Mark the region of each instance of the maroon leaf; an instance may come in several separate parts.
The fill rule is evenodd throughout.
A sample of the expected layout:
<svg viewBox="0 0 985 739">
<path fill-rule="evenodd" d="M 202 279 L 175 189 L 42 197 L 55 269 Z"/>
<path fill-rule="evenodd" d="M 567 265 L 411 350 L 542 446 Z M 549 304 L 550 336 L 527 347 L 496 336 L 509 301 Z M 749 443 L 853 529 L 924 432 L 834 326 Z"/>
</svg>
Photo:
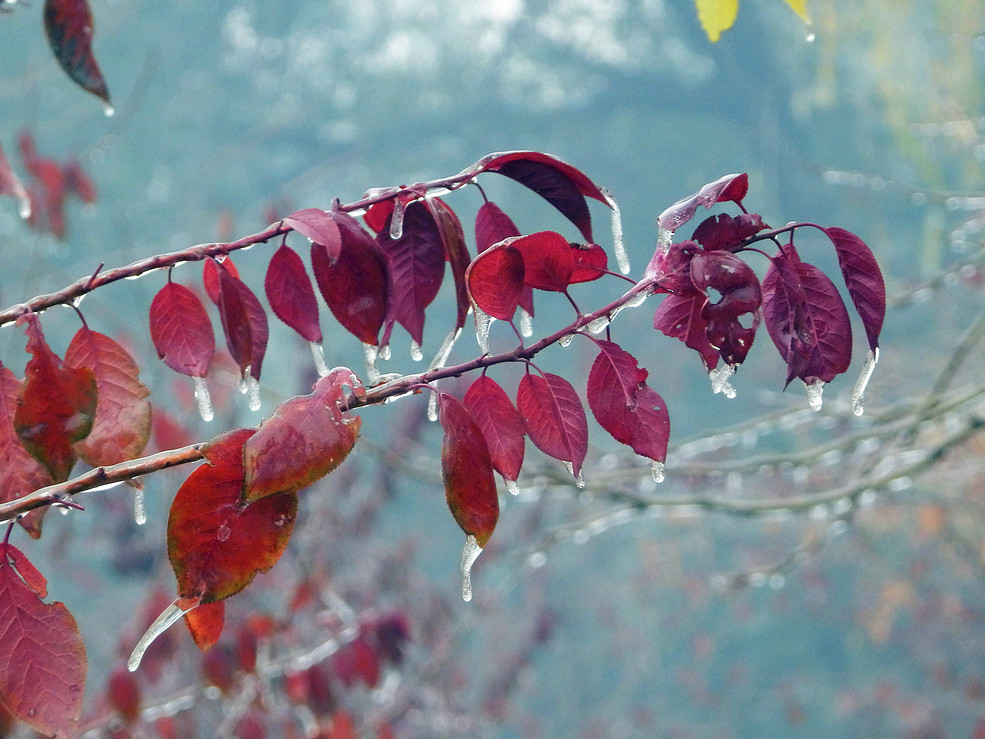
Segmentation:
<svg viewBox="0 0 985 739">
<path fill-rule="evenodd" d="M 665 250 L 662 246 L 658 246 L 646 269 L 645 274 L 649 277 L 658 277 L 660 281 L 657 288 L 657 292 L 680 293 L 695 291 L 694 286 L 690 279 L 690 263 L 694 256 L 702 251 L 699 245 L 694 240 L 687 240 L 682 242 L 671 244 Z"/>
<path fill-rule="evenodd" d="M 25 448 L 46 468 L 55 482 L 61 482 L 67 479 L 76 459 L 73 444 L 85 438 L 91 431 L 97 407 L 97 384 L 92 371 L 86 368 L 66 367 L 45 341 L 38 318 L 32 313 L 25 316 L 28 339 L 27 350 L 32 356 L 26 366 L 26 377 L 14 416 L 14 427 Z"/>
<path fill-rule="evenodd" d="M 557 459 L 571 464 L 573 474 L 577 477 L 587 454 L 588 434 L 587 419 L 578 394 L 567 380 L 557 375 L 546 373 L 542 376 L 526 373 L 520 381 L 517 396 L 517 408 L 525 421 L 530 439 L 541 451 Z"/>
<path fill-rule="evenodd" d="M 483 432 L 463 405 L 451 395 L 439 391 L 438 398 L 441 422 L 444 432 L 441 455 L 442 471 L 448 505 L 456 521 L 466 534 L 474 536 L 479 547 L 484 547 L 494 530 L 499 516 L 499 506 L 490 453 Z"/>
<path fill-rule="evenodd" d="M 638 367 L 636 359 L 613 342 L 598 340 L 600 351 L 590 370 L 587 388 L 588 403 L 598 423 L 618 441 L 631 447 L 636 453 L 658 462 L 665 462 L 670 431 L 670 420 L 666 405 L 661 397 L 646 384 L 647 371 Z"/>
<path fill-rule="evenodd" d="M 753 342 L 758 325 L 761 296 L 759 280 L 753 270 L 740 259 L 729 252 L 715 251 L 697 254 L 691 261 L 691 279 L 696 288 L 707 293 L 710 288 L 721 296 L 716 302 L 709 297 L 702 309 L 702 316 L 706 322 L 705 332 L 710 343 L 718 349 L 723 360 L 729 365 L 737 365 L 743 362 Z M 748 328 L 740 322 L 740 318 L 751 315 L 751 324 Z"/>
<path fill-rule="evenodd" d="M 511 320 L 514 314 L 525 286 L 524 277 L 524 260 L 520 250 L 506 241 L 480 253 L 466 271 L 466 280 L 471 300 L 483 311 L 489 315 L 500 320 Z"/>
<path fill-rule="evenodd" d="M 312 285 L 300 256 L 285 244 L 276 251 L 268 266 L 265 279 L 265 290 L 267 298 L 275 315 L 309 342 L 322 343 L 322 334 L 319 323 L 318 305 Z"/>
<path fill-rule="evenodd" d="M 406 206 L 401 237 L 397 239 L 391 238 L 389 228 L 384 228 L 376 239 L 389 258 L 392 278 L 392 319 L 404 327 L 419 346 L 423 341 L 424 311 L 437 295 L 444 274 L 445 252 L 441 231 L 431 210 L 419 200 Z"/>
<path fill-rule="evenodd" d="M 215 339 L 211 322 L 199 298 L 188 287 L 170 281 L 155 295 L 150 308 L 150 334 L 158 355 L 168 367 L 180 373 L 195 377 L 206 377 L 215 349 Z"/>
<path fill-rule="evenodd" d="M 848 313 L 840 294 L 827 276 L 814 266 L 801 262 L 792 245 L 787 245 L 773 260 L 762 285 L 764 318 L 772 340 L 788 365 L 787 384 L 796 376 L 809 385 L 816 381 L 829 382 L 849 368 L 851 357 L 851 329 Z"/>
<path fill-rule="evenodd" d="M 520 232 L 509 217 L 494 203 L 487 201 L 480 207 L 476 217 L 475 233 L 478 251 L 482 252 L 495 244 L 512 237 L 520 236 Z M 533 293 L 531 286 L 524 285 L 519 300 L 519 304 L 530 316 L 534 316 Z"/>
<path fill-rule="evenodd" d="M 69 77 L 85 90 L 101 98 L 109 105 L 110 101 L 108 90 L 92 51 L 93 21 L 87 0 L 44 0 L 44 23 L 49 43 L 56 59 Z"/>
<path fill-rule="evenodd" d="M 230 256 L 226 255 L 225 257 L 212 259 L 207 259 L 203 260 L 203 285 L 206 293 L 210 300 L 217 306 L 219 302 L 219 263 L 228 272 L 233 276 L 239 278 L 239 273 L 238 269 Z"/>
<path fill-rule="evenodd" d="M 825 228 L 824 231 L 835 247 L 840 266 L 849 294 L 862 320 L 870 348 L 874 351 L 878 346 L 878 341 L 886 311 L 886 292 L 883 277 L 875 258 L 868 246 L 856 235 L 844 229 L 838 228 Z"/>
<path fill-rule="evenodd" d="M 668 208 L 657 218 L 658 227 L 672 232 L 691 219 L 699 206 L 709 208 L 719 202 L 733 201 L 739 203 L 745 196 L 748 189 L 748 177 L 745 173 L 727 175 L 702 187 L 700 191 L 676 203 Z"/>
<path fill-rule="evenodd" d="M 63 603 L 46 603 L 41 600 L 43 596 L 30 585 L 37 582 L 37 577 L 24 577 L 32 568 L 23 554 L 5 542 L 0 547 L 0 634 L 0 701 L 15 717 L 42 734 L 68 736 L 77 733 L 87 671 L 87 658 L 82 638 L 75 620 Z"/>
<path fill-rule="evenodd" d="M 524 456 L 524 447 L 525 425 L 522 417 L 513 405 L 505 391 L 493 380 L 486 375 L 482 375 L 471 384 L 464 397 L 463 404 L 484 435 L 492 461 L 494 469 L 508 481 L 517 481 Z"/>
<path fill-rule="evenodd" d="M 324 246 L 316 243 L 311 248 L 312 267 L 320 292 L 337 320 L 350 332 L 366 344 L 377 345 L 379 341 L 379 332 L 387 313 L 390 289 L 389 268 L 386 256 L 377 244 L 358 224 L 352 217 L 344 213 L 333 211 L 332 216 L 340 229 L 341 245 L 338 259 L 332 262 Z"/>
<path fill-rule="evenodd" d="M 677 338 L 690 348 L 698 352 L 709 371 L 716 368 L 719 360 L 719 352 L 710 342 L 707 335 L 707 323 L 702 313 L 707 297 L 692 286 L 689 290 L 683 290 L 667 296 L 657 308 L 654 318 L 654 328 L 670 337 Z"/>
<path fill-rule="evenodd" d="M 311 242 L 323 245 L 329 260 L 334 262 L 338 258 L 341 247 L 341 236 L 339 228 L 332 215 L 322 210 L 314 208 L 310 208 L 296 211 L 283 219 L 284 225 L 289 226 L 308 238 Z"/>
<path fill-rule="evenodd" d="M 431 212 L 439 231 L 447 260 L 451 268 L 455 286 L 457 313 L 455 328 L 456 330 L 464 326 L 470 305 L 465 275 L 470 262 L 470 256 L 460 220 L 451 208 L 440 198 L 428 198 L 425 202 Z"/>
<path fill-rule="evenodd" d="M 568 283 L 572 284 L 593 281 L 604 275 L 607 268 L 607 256 L 603 248 L 596 244 L 584 244 L 572 243 L 568 245 L 572 249 L 575 266 Z"/>
<path fill-rule="evenodd" d="M 544 231 L 520 237 L 510 242 L 511 246 L 519 250 L 523 256 L 525 284 L 533 288 L 561 292 L 567 289 L 575 269 L 575 260 L 574 253 L 566 239 L 558 233 L 550 231 Z"/>
<path fill-rule="evenodd" d="M 707 218 L 694 230 L 692 238 L 701 244 L 706 251 L 721 250 L 728 250 L 737 245 L 745 239 L 765 228 L 760 215 L 744 213 L 734 217 L 727 214 L 720 214 Z"/>
<path fill-rule="evenodd" d="M 27 218 L 31 211 L 29 195 L 19 180 L 11 169 L 1 147 L 0 150 L 0 196 L 12 196 L 18 199 L 20 203 L 19 210 L 22 218 Z"/>
<path fill-rule="evenodd" d="M 244 378 L 247 372 L 255 379 L 259 379 L 268 341 L 269 329 L 265 311 L 253 292 L 240 280 L 232 275 L 223 265 L 217 264 L 219 276 L 219 294 L 218 307 L 229 351 L 238 365 Z"/>
<path fill-rule="evenodd" d="M 139 721 L 141 697 L 140 685 L 135 675 L 125 668 L 121 667 L 115 670 L 109 677 L 106 693 L 111 705 L 120 715 L 126 724 L 132 724 Z"/>
</svg>

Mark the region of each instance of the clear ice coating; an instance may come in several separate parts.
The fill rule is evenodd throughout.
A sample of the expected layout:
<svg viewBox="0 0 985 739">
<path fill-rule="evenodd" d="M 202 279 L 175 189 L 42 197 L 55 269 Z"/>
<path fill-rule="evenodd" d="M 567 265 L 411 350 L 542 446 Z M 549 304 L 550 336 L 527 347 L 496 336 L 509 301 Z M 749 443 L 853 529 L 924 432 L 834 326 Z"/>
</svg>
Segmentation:
<svg viewBox="0 0 985 739">
<path fill-rule="evenodd" d="M 147 520 L 143 488 L 137 487 L 139 488 L 134 488 L 134 517 L 135 523 L 139 526 L 144 525 Z"/>
<path fill-rule="evenodd" d="M 604 188 L 599 188 L 610 207 L 612 212 L 612 222 L 613 248 L 617 263 L 621 273 L 626 274 L 630 273 L 631 268 L 624 243 L 623 230 L 621 220 L 621 212 L 611 192 Z"/>
<path fill-rule="evenodd" d="M 144 654 L 154 640 L 178 620 L 187 612 L 178 605 L 177 599 L 167 606 L 142 636 L 133 650 L 128 660 L 127 665 L 129 671 L 133 672 L 137 670 Z"/>
<path fill-rule="evenodd" d="M 194 394 L 200 415 L 204 421 L 209 422 L 213 420 L 214 414 L 212 403 L 208 388 L 204 377 L 192 377 L 194 385 Z"/>
<path fill-rule="evenodd" d="M 366 369 L 366 374 L 368 385 L 376 385 L 380 378 L 380 372 L 377 364 L 377 360 L 380 354 L 380 350 L 378 346 L 370 344 L 363 344 Z"/>
<path fill-rule="evenodd" d="M 573 339 L 574 335 L 573 333 L 569 333 L 561 338 L 558 342 L 561 347 L 566 347 L 570 345 Z"/>
<path fill-rule="evenodd" d="M 454 345 L 461 333 L 461 326 L 448 334 L 444 340 L 433 360 L 429 366 L 429 370 L 441 368 L 445 366 Z"/>
<path fill-rule="evenodd" d="M 108 103 L 104 103 L 104 115 L 107 117 L 111 117 L 115 115 L 115 110 L 113 106 Z"/>
<path fill-rule="evenodd" d="M 423 352 L 421 347 L 416 341 L 412 341 L 410 345 L 410 354 L 412 361 L 419 362 L 423 360 Z"/>
<path fill-rule="evenodd" d="M 504 478 L 506 488 L 509 493 L 515 496 L 520 494 L 519 486 L 517 481 Z"/>
<path fill-rule="evenodd" d="M 527 338 L 532 337 L 533 333 L 532 316 L 522 308 L 518 308 L 519 316 L 519 330 L 522 337 Z"/>
<path fill-rule="evenodd" d="M 390 225 L 389 233 L 390 239 L 397 240 L 403 237 L 403 230 L 405 206 L 405 202 L 399 198 L 393 200 L 393 208 Z"/>
<path fill-rule="evenodd" d="M 478 544 L 474 535 L 468 535 L 462 554 L 461 563 L 461 570 L 463 577 L 462 592 L 463 600 L 467 602 L 471 601 L 472 597 L 471 574 L 472 567 L 482 550 Z"/>
<path fill-rule="evenodd" d="M 717 394 L 721 393 L 727 398 L 735 398 L 736 392 L 730 381 L 738 366 L 731 364 L 726 364 L 709 372 L 709 376 L 713 393 Z"/>
<path fill-rule="evenodd" d="M 866 357 L 860 374 L 854 386 L 851 396 L 851 406 L 853 414 L 857 416 L 863 415 L 864 409 L 864 393 L 878 361 L 879 355 L 878 347 L 869 352 Z"/>
<path fill-rule="evenodd" d="M 474 312 L 476 336 L 480 351 L 484 354 L 489 354 L 489 332 L 494 319 L 476 306 Z"/>
<path fill-rule="evenodd" d="M 259 381 L 247 372 L 240 385 L 241 392 L 247 395 L 248 401 L 248 406 L 249 410 L 254 412 L 259 411 L 261 407 L 260 388 Z"/>
<path fill-rule="evenodd" d="M 587 330 L 590 334 L 595 335 L 602 333 L 610 324 L 610 319 L 608 315 L 603 315 L 589 322 L 586 327 Z"/>
<path fill-rule="evenodd" d="M 657 483 L 662 483 L 665 478 L 665 466 L 664 462 L 658 461 L 652 461 L 651 470 L 652 479 Z"/>
<path fill-rule="evenodd" d="M 822 409 L 823 402 L 822 395 L 824 382 L 817 380 L 809 384 L 805 383 L 805 388 L 810 407 L 813 411 L 817 412 Z"/>
<path fill-rule="evenodd" d="M 673 237 L 673 230 L 662 227 L 658 227 L 657 244 L 663 256 L 666 256 L 669 252 Z"/>
<path fill-rule="evenodd" d="M 433 423 L 438 421 L 438 396 L 436 392 L 432 392 L 429 397 L 427 408 L 427 417 L 429 421 Z"/>
<path fill-rule="evenodd" d="M 327 375 L 329 371 L 325 360 L 323 346 L 321 342 L 309 342 L 309 346 L 317 372 L 320 378 Z"/>
</svg>

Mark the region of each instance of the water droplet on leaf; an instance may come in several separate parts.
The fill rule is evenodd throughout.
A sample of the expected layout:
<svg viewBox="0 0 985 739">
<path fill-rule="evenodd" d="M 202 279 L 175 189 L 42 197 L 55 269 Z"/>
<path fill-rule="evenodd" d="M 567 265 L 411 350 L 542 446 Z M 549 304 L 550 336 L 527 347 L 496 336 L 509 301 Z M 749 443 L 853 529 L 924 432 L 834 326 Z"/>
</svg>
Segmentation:
<svg viewBox="0 0 985 739">
<path fill-rule="evenodd" d="M 223 542 L 227 541 L 231 534 L 231 530 L 229 526 L 225 524 L 221 524 L 218 528 L 216 532 L 216 537 L 218 541 Z"/>
</svg>

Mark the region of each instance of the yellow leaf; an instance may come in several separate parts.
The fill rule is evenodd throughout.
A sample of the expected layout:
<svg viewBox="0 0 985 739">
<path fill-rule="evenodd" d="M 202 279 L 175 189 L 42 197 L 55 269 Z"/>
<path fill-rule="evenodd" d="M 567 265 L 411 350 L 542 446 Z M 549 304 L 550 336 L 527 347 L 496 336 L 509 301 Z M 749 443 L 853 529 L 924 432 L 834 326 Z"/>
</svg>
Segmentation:
<svg viewBox="0 0 985 739">
<path fill-rule="evenodd" d="M 738 0 L 695 0 L 699 20 L 709 39 L 713 43 L 718 41 L 722 32 L 730 28 L 733 24 L 738 12 Z M 798 2 L 798 0 L 788 0 L 786 2 Z"/>
<path fill-rule="evenodd" d="M 784 0 L 789 7 L 806 23 L 811 23 L 807 10 L 807 0 Z"/>
</svg>

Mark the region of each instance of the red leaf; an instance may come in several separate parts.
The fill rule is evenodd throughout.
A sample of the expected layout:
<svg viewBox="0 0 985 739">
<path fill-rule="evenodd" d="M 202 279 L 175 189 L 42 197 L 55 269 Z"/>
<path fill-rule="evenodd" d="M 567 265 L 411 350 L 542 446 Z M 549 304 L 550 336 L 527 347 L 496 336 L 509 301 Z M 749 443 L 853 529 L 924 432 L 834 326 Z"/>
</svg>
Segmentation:
<svg viewBox="0 0 985 739">
<path fill-rule="evenodd" d="M 587 388 L 587 396 L 590 407 L 598 423 L 618 441 L 631 447 L 636 453 L 656 461 L 665 462 L 670 431 L 670 420 L 666 405 L 661 397 L 646 384 L 647 371 L 638 367 L 636 359 L 616 344 L 608 341 L 597 340 L 600 351 L 590 370 Z"/>
<path fill-rule="evenodd" d="M 16 433 L 13 421 L 22 384 L 9 369 L 0 364 L 0 460 L 4 460 L 0 467 L 0 502 L 8 502 L 53 483 L 52 478 L 43 465 L 27 452 Z M 41 535 L 41 520 L 46 507 L 31 512 L 18 521 L 34 539 Z"/>
<path fill-rule="evenodd" d="M 55 483 L 67 480 L 76 458 L 73 444 L 87 436 L 92 428 L 97 406 L 97 385 L 92 371 L 86 368 L 65 367 L 45 341 L 37 315 L 26 315 L 27 350 L 32 356 L 26 366 L 26 378 L 14 416 L 14 424 L 17 434 L 27 451 L 45 466 Z"/>
<path fill-rule="evenodd" d="M 206 294 L 213 303 L 218 306 L 219 298 L 219 263 L 233 276 L 239 278 L 239 272 L 231 257 L 227 255 L 222 260 L 211 258 L 203 260 L 203 284 Z"/>
<path fill-rule="evenodd" d="M 341 247 L 341 236 L 339 228 L 331 214 L 317 208 L 309 208 L 297 211 L 282 219 L 285 226 L 291 227 L 306 237 L 313 243 L 324 246 L 327 255 L 332 262 L 338 258 Z"/>
<path fill-rule="evenodd" d="M 389 227 L 389 221 L 394 209 L 394 199 L 386 199 L 370 205 L 363 217 L 364 221 L 375 234 L 381 233 L 383 229 Z M 406 201 L 402 204 L 405 205 Z"/>
<path fill-rule="evenodd" d="M 520 250 L 506 241 L 480 253 L 465 272 L 470 298 L 480 310 L 499 320 L 511 320 L 514 314 L 525 286 L 524 277 L 524 260 Z"/>
<path fill-rule="evenodd" d="M 65 365 L 69 367 L 84 367 L 90 369 L 95 377 L 98 394 L 94 425 L 89 435 L 75 447 L 80 457 L 93 467 L 110 465 L 135 458 L 143 451 L 149 439 L 151 427 L 151 406 L 148 400 L 149 390 L 138 380 L 139 370 L 135 362 L 123 347 L 112 339 L 85 326 L 75 334 L 65 354 Z"/>
<path fill-rule="evenodd" d="M 320 329 L 318 306 L 315 294 L 301 257 L 286 245 L 282 245 L 274 254 L 268 266 L 265 279 L 265 290 L 268 300 L 275 315 L 309 342 L 322 343 L 322 333 Z"/>
<path fill-rule="evenodd" d="M 277 493 L 298 491 L 327 475 L 343 461 L 355 444 L 361 425 L 361 418 L 345 416 L 339 411 L 337 403 L 343 396 L 343 385 L 352 386 L 356 381 L 350 370 L 341 369 L 319 379 L 312 394 L 292 398 L 281 404 L 244 446 L 245 481 L 242 496 L 248 504 Z"/>
<path fill-rule="evenodd" d="M 609 202 L 601 189 L 579 170 L 553 156 L 533 151 L 513 151 L 487 155 L 469 169 L 476 172 L 493 171 L 511 178 L 538 193 L 556 208 L 580 230 L 586 241 L 593 242 L 590 212 L 585 197 L 591 197 L 609 206 Z"/>
<path fill-rule="evenodd" d="M 542 376 L 528 373 L 520 380 L 517 396 L 517 407 L 526 422 L 527 432 L 532 442 L 543 452 L 559 460 L 571 463 L 573 474 L 577 477 L 587 454 L 588 434 L 587 419 L 578 394 L 568 381 L 557 375 L 546 373 Z"/>
<path fill-rule="evenodd" d="M 758 327 L 761 292 L 758 278 L 751 268 L 735 255 L 725 251 L 699 253 L 690 261 L 692 284 L 708 296 L 701 313 L 706 322 L 705 332 L 710 343 L 719 350 L 720 357 L 729 365 L 738 365 L 744 361 L 753 342 Z M 747 327 L 741 323 L 740 318 L 752 315 L 751 326 Z M 721 296 L 715 301 L 708 293 L 709 288 Z"/>
<path fill-rule="evenodd" d="M 727 175 L 702 187 L 697 193 L 679 201 L 665 210 L 657 219 L 658 227 L 672 232 L 691 219 L 699 206 L 709 208 L 719 202 L 733 201 L 739 204 L 746 194 L 748 189 L 748 177 L 745 173 Z"/>
<path fill-rule="evenodd" d="M 92 204 L 96 202 L 97 194 L 94 184 L 79 162 L 75 160 L 68 160 L 61 169 L 65 180 L 65 191 L 75 195 L 86 204 Z"/>
<path fill-rule="evenodd" d="M 343 327 L 365 344 L 375 345 L 379 344 L 379 332 L 387 313 L 390 289 L 389 266 L 385 255 L 377 244 L 358 224 L 352 217 L 344 213 L 333 211 L 332 216 L 340 228 L 341 246 L 338 259 L 332 262 L 324 246 L 314 243 L 311 248 L 312 267 L 320 292 L 334 315 Z"/>
<path fill-rule="evenodd" d="M 572 251 L 575 265 L 569 283 L 573 284 L 593 281 L 603 276 L 607 267 L 607 256 L 602 247 L 596 244 L 583 244 L 571 243 L 569 245 Z"/>
<path fill-rule="evenodd" d="M 269 570 L 283 553 L 293 529 L 297 507 L 297 497 L 293 494 L 273 495 L 244 507 L 241 496 L 244 480 L 243 445 L 255 432 L 251 429 L 238 429 L 217 438 L 209 446 L 209 462 L 200 466 L 186 479 L 175 495 L 168 521 L 168 553 L 177 581 L 179 597 L 200 598 L 202 603 L 209 603 L 229 597 L 246 587 L 257 573 Z"/>
<path fill-rule="evenodd" d="M 200 651 L 207 652 L 215 645 L 222 633 L 224 625 L 225 607 L 224 601 L 216 601 L 209 603 L 202 604 L 185 612 L 184 617 L 185 623 L 195 642 Z"/>
<path fill-rule="evenodd" d="M 470 256 L 460 220 L 451 208 L 440 198 L 428 198 L 425 202 L 435 220 L 439 231 L 447 260 L 450 265 L 455 286 L 457 311 L 455 330 L 464 326 L 470 305 L 465 276 L 466 270 L 470 262 Z"/>
<path fill-rule="evenodd" d="M 219 276 L 219 294 L 218 307 L 229 351 L 244 377 L 249 369 L 249 374 L 255 379 L 259 379 L 268 340 L 269 329 L 265 311 L 253 292 L 240 280 L 225 269 L 223 265 L 217 264 Z"/>
<path fill-rule="evenodd" d="M 7 543 L 0 545 L 0 630 L 0 699 L 13 715 L 36 731 L 49 735 L 72 735 L 77 731 L 82 705 L 87 666 L 85 649 L 76 621 L 62 602 L 44 603 L 21 578 L 10 559 L 14 558 L 22 565 L 28 560 Z"/>
<path fill-rule="evenodd" d="M 517 481 L 524 456 L 524 445 L 525 428 L 523 418 L 513 405 L 505 391 L 493 380 L 485 375 L 481 375 L 471 384 L 464 397 L 463 402 L 470 415 L 482 431 L 488 447 L 494 469 L 507 480 Z"/>
<path fill-rule="evenodd" d="M 12 196 L 16 198 L 20 201 L 19 210 L 22 218 L 26 218 L 30 216 L 31 209 L 30 204 L 30 199 L 27 192 L 20 181 L 12 171 L 1 147 L 0 149 L 0 196 Z"/>
<path fill-rule="evenodd" d="M 206 377 L 215 349 L 215 339 L 211 322 L 199 298 L 188 287 L 170 281 L 155 295 L 150 308 L 150 334 L 158 355 L 168 367 L 182 374 L 195 377 Z"/>
<path fill-rule="evenodd" d="M 720 214 L 706 218 L 693 232 L 692 238 L 699 243 L 708 251 L 731 249 L 747 238 L 765 228 L 760 216 L 755 214 L 743 214 L 734 217 L 727 214 Z"/>
<path fill-rule="evenodd" d="M 536 289 L 561 292 L 567 289 L 575 268 L 574 254 L 566 239 L 558 233 L 550 231 L 544 231 L 517 238 L 510 243 L 522 253 L 524 262 L 524 283 Z"/>
<path fill-rule="evenodd" d="M 707 323 L 701 312 L 708 298 L 691 285 L 690 289 L 684 290 L 668 295 L 657 308 L 654 318 L 654 328 L 668 336 L 681 340 L 690 348 L 698 352 L 709 371 L 716 368 L 719 360 L 719 352 L 710 342 L 707 335 Z"/>
<path fill-rule="evenodd" d="M 862 320 L 870 348 L 874 351 L 878 346 L 878 341 L 886 311 L 886 291 L 882 273 L 869 247 L 856 235 L 844 229 L 838 228 L 825 228 L 824 231 L 835 247 L 840 267 L 850 296 Z"/>
<path fill-rule="evenodd" d="M 475 235 L 478 251 L 481 253 L 493 245 L 502 241 L 507 238 L 519 236 L 522 234 L 510 218 L 494 202 L 486 201 L 478 210 L 475 223 Z"/>
<path fill-rule="evenodd" d="M 442 470 L 447 503 L 454 518 L 465 533 L 474 536 L 479 547 L 484 547 L 492 534 L 498 520 L 499 506 L 490 453 L 483 432 L 460 402 L 448 393 L 439 392 L 438 397 L 441 424 L 444 431 L 441 454 Z"/>
<path fill-rule="evenodd" d="M 101 98 L 109 105 L 110 100 L 108 90 L 91 49 L 93 30 L 93 22 L 87 0 L 45 0 L 44 9 L 44 23 L 49 43 L 58 62 L 69 77 L 85 90 Z"/>
<path fill-rule="evenodd" d="M 369 688 L 375 687 L 379 680 L 380 674 L 380 665 L 378 656 L 361 635 L 351 642 L 343 646 L 331 656 L 331 668 L 345 687 L 352 687 L 358 679 Z"/>
<path fill-rule="evenodd" d="M 391 318 L 404 327 L 419 346 L 423 341 L 424 311 L 437 295 L 444 274 L 445 252 L 441 233 L 432 211 L 419 200 L 408 204 L 405 210 L 402 234 L 399 239 L 391 239 L 388 227 L 378 235 L 377 241 L 389 258 L 392 278 L 392 311 Z"/>
<path fill-rule="evenodd" d="M 140 713 L 141 691 L 135 675 L 124 668 L 119 668 L 112 673 L 108 681 L 107 694 L 111 705 L 117 711 L 128 725 L 138 721 Z"/>
<path fill-rule="evenodd" d="M 848 313 L 840 294 L 827 276 L 814 266 L 800 261 L 792 245 L 787 245 L 773 260 L 762 285 L 764 318 L 772 340 L 788 365 L 787 384 L 796 376 L 809 385 L 816 381 L 829 382 L 849 368 L 851 357 L 851 328 Z"/>
</svg>

